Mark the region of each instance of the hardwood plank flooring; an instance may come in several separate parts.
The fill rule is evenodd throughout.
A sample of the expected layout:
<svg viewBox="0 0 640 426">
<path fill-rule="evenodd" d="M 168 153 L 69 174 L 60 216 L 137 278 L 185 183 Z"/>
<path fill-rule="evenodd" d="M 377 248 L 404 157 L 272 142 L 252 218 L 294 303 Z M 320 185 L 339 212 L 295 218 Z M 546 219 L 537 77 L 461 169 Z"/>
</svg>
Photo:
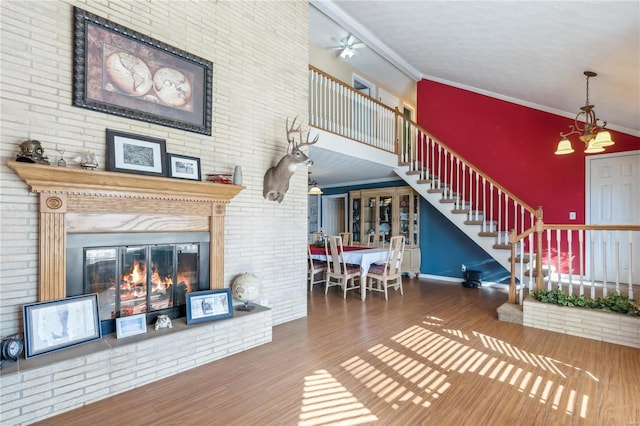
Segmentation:
<svg viewBox="0 0 640 426">
<path fill-rule="evenodd" d="M 308 317 L 274 327 L 273 342 L 262 346 L 51 418 L 39 424 L 52 425 L 361 425 L 640 425 L 640 350 L 501 322 L 497 320 L 496 308 L 507 300 L 506 290 L 491 288 L 469 289 L 456 284 L 414 279 L 404 279 L 404 297 L 392 290 L 387 301 L 377 293 L 362 303 L 356 294 L 349 294 L 346 301 L 335 287 L 325 296 L 319 287 L 308 295 Z"/>
</svg>

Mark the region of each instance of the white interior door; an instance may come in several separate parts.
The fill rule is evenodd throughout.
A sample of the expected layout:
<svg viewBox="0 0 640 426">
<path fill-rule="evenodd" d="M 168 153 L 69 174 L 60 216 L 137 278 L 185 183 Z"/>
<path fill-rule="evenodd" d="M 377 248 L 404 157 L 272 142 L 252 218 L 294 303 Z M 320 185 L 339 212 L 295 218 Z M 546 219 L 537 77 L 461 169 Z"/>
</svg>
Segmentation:
<svg viewBox="0 0 640 426">
<path fill-rule="evenodd" d="M 627 152 L 587 157 L 587 223 L 595 225 L 640 225 L 640 151 Z M 632 279 L 634 283 L 640 283 L 640 234 L 634 233 L 630 255 L 628 232 L 621 231 L 616 234 L 611 234 L 603 244 L 601 237 L 595 239 L 592 250 L 590 241 L 586 241 L 587 253 L 587 271 L 590 271 L 590 251 L 598 261 L 594 265 L 601 265 L 601 259 L 606 259 L 606 270 L 602 268 L 594 270 L 595 275 L 594 279 L 601 282 L 605 276 L 608 282 L 613 282 L 616 278 L 616 272 L 619 262 L 620 282 L 628 283 L 629 266 L 632 267 Z M 599 237 L 603 233 L 595 233 Z"/>
<path fill-rule="evenodd" d="M 326 235 L 339 235 L 340 232 L 346 231 L 346 195 L 334 195 L 332 196 L 323 196 L 322 201 L 322 228 Z"/>
</svg>

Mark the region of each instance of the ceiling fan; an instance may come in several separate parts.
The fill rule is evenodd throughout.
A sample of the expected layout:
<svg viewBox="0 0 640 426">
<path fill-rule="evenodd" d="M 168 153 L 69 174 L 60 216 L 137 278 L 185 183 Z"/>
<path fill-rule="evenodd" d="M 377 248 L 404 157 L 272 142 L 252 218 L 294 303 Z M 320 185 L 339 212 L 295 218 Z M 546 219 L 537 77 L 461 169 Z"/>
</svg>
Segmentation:
<svg viewBox="0 0 640 426">
<path fill-rule="evenodd" d="M 360 48 L 365 47 L 365 44 L 358 40 L 353 34 L 349 33 L 348 35 L 339 40 L 331 39 L 338 44 L 329 48 L 329 49 L 339 51 L 339 56 L 348 61 L 350 58 L 356 54 L 356 49 Z"/>
</svg>

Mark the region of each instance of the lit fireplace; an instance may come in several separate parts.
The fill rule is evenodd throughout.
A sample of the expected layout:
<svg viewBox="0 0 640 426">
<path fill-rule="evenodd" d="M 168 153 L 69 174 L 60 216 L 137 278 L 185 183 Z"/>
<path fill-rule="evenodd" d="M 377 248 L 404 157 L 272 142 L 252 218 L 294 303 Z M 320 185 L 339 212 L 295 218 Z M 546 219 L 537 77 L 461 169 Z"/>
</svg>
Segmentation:
<svg viewBox="0 0 640 426">
<path fill-rule="evenodd" d="M 209 289 L 209 234 L 201 232 L 179 233 L 73 234 L 67 237 L 67 296 L 91 293 L 98 293 L 99 311 L 104 335 L 115 331 L 115 318 L 145 313 L 149 324 L 160 314 L 166 314 L 173 318 L 185 315 L 186 292 Z"/>
</svg>

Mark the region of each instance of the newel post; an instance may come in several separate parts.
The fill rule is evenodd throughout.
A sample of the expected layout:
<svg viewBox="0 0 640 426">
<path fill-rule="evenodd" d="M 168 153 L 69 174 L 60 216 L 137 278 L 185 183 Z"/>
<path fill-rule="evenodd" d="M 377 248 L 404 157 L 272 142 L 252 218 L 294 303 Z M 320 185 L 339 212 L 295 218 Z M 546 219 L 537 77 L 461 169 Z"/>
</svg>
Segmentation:
<svg viewBox="0 0 640 426">
<path fill-rule="evenodd" d="M 516 304 L 517 294 L 516 289 L 516 285 L 515 281 L 516 279 L 515 274 L 516 252 L 516 241 L 517 235 L 515 229 L 512 229 L 509 235 L 509 240 L 511 247 L 511 254 L 510 258 L 511 266 L 511 274 L 509 287 L 508 292 L 508 302 L 512 304 Z"/>
<path fill-rule="evenodd" d="M 537 246 L 536 253 L 536 291 L 541 291 L 544 287 L 544 277 L 542 271 L 542 238 L 544 223 L 542 219 L 543 215 L 542 207 L 539 206 L 536 212 L 536 222 L 535 226 L 536 232 L 536 242 Z"/>
</svg>

